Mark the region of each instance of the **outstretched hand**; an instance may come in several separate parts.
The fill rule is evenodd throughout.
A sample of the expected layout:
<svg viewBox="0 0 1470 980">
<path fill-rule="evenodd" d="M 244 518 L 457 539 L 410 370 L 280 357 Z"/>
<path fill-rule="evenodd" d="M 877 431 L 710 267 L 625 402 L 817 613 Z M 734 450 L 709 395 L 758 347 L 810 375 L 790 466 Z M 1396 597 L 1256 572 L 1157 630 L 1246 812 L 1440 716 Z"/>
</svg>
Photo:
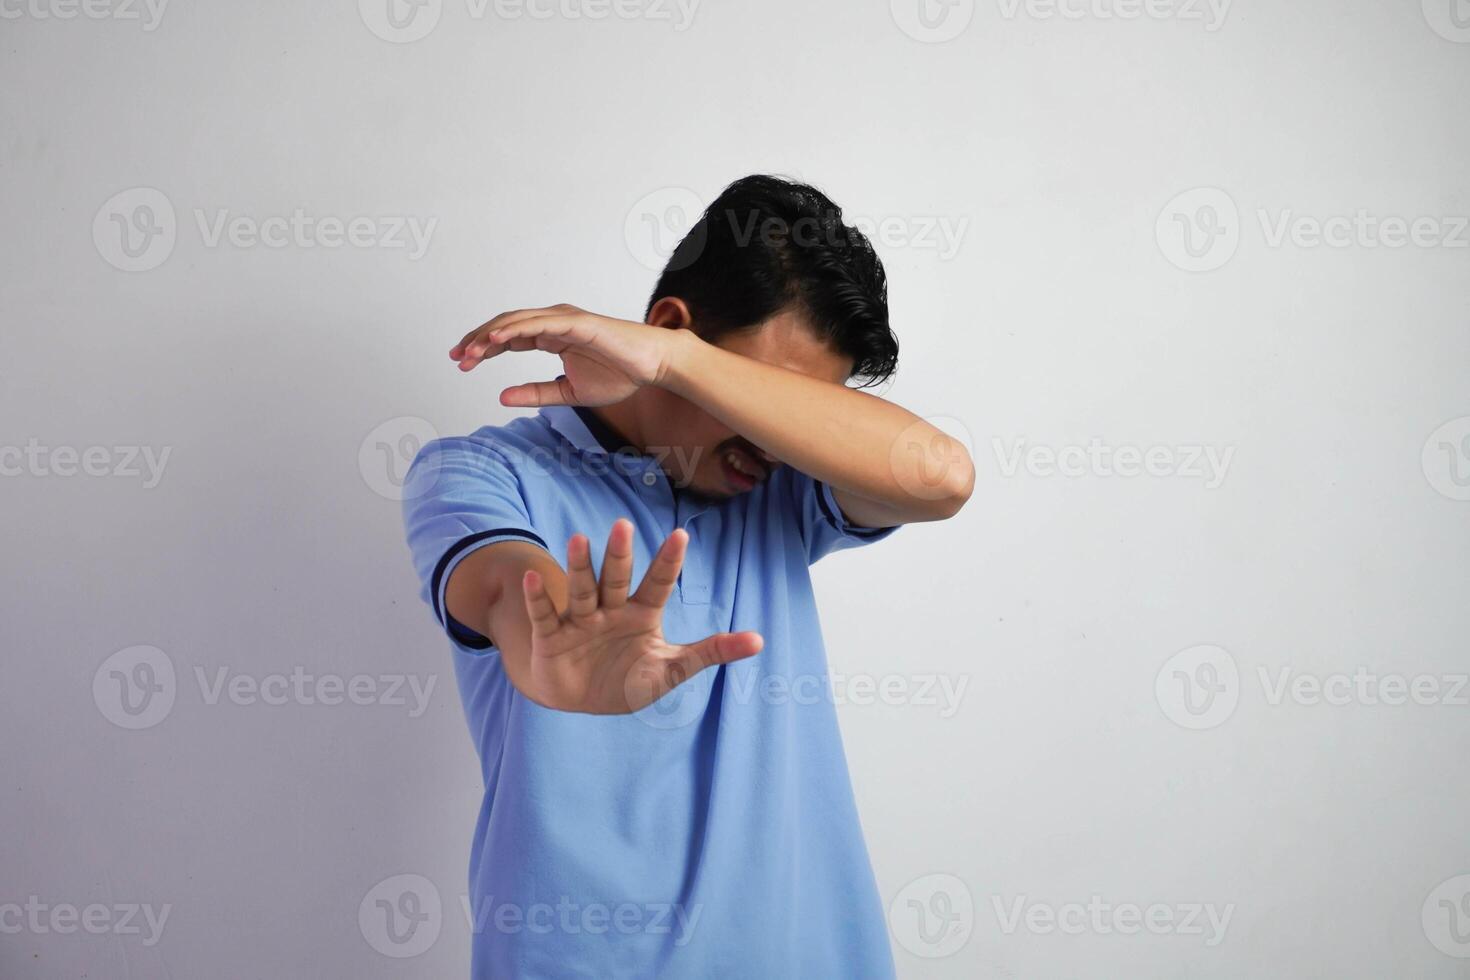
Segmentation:
<svg viewBox="0 0 1470 980">
<path fill-rule="evenodd" d="M 524 601 L 531 625 L 531 651 L 528 689 L 521 692 L 549 708 L 597 714 L 627 714 L 641 709 L 706 668 L 755 656 L 763 646 L 761 635 L 752 631 L 715 634 L 692 644 L 670 644 L 661 630 L 662 612 L 675 587 L 687 544 L 687 533 L 678 528 L 664 541 L 636 592 L 629 596 L 632 565 L 632 523 L 620 518 L 610 532 L 600 577 L 593 574 L 588 537 L 574 534 L 567 548 L 567 609 L 558 611 L 539 573 L 527 570 L 523 578 Z"/>
</svg>

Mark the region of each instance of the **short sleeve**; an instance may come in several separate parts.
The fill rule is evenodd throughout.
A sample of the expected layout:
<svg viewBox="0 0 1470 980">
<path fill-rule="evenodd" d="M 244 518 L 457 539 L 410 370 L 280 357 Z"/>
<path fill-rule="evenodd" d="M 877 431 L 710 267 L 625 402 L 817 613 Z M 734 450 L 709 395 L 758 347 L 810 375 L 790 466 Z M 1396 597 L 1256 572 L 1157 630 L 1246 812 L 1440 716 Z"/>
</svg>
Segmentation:
<svg viewBox="0 0 1470 980">
<path fill-rule="evenodd" d="M 458 437 L 435 440 L 419 452 L 405 477 L 403 511 L 406 536 L 421 587 L 421 596 L 431 607 L 436 618 L 456 643 L 480 651 L 493 646 L 488 639 L 451 619 L 445 606 L 444 590 L 457 564 L 481 548 L 505 540 L 523 540 L 546 548 L 546 541 L 533 527 L 517 474 L 508 456 L 480 439 Z"/>
<path fill-rule="evenodd" d="M 784 472 L 797 522 L 808 553 L 808 564 L 813 563 L 833 551 L 872 543 L 890 536 L 900 525 L 878 528 L 868 528 L 852 524 L 842 512 L 829 485 L 787 465 L 776 472 L 780 474 Z"/>
</svg>

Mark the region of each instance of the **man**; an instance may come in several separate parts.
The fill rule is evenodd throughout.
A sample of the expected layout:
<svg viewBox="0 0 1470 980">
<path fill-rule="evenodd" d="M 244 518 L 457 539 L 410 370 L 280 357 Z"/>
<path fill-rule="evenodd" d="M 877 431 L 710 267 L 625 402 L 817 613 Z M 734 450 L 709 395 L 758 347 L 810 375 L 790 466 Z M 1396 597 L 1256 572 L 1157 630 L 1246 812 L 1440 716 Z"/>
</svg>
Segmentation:
<svg viewBox="0 0 1470 980">
<path fill-rule="evenodd" d="M 504 390 L 502 405 L 540 408 L 539 414 L 425 446 L 408 475 L 405 525 L 426 598 L 453 641 L 459 686 L 487 787 L 473 843 L 470 873 L 475 977 L 865 978 L 893 976 L 886 926 L 857 816 L 830 689 L 808 566 L 830 551 L 885 539 L 900 523 L 948 519 L 973 489 L 973 467 L 963 447 L 909 412 L 847 384 L 884 380 L 896 367 L 897 345 L 888 323 L 885 272 L 868 242 L 817 189 L 756 175 L 727 187 L 672 255 L 641 324 L 598 316 L 567 306 L 504 313 L 470 333 L 449 354 L 464 372 L 501 353 L 537 349 L 560 355 L 563 376 Z"/>
</svg>

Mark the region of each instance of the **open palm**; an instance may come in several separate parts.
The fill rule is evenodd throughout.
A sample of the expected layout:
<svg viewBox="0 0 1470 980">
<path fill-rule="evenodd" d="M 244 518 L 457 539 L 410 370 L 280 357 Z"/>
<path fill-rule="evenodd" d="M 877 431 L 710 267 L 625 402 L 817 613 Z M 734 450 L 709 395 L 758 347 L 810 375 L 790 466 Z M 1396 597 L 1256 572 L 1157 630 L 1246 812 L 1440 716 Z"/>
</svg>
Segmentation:
<svg viewBox="0 0 1470 980">
<path fill-rule="evenodd" d="M 526 571 L 523 583 L 524 600 L 531 625 L 530 682 L 525 694 L 546 707 L 597 714 L 626 714 L 642 709 L 703 669 L 756 655 L 763 645 L 758 632 L 717 633 L 692 644 L 671 644 L 660 629 L 664 608 L 676 584 L 687 544 L 687 533 L 678 528 L 663 543 L 635 594 L 629 595 L 632 566 L 632 523 L 619 519 L 610 533 L 600 577 L 593 574 L 588 538 L 579 534 L 570 538 L 567 554 L 567 608 L 558 612 L 538 572 Z"/>
</svg>

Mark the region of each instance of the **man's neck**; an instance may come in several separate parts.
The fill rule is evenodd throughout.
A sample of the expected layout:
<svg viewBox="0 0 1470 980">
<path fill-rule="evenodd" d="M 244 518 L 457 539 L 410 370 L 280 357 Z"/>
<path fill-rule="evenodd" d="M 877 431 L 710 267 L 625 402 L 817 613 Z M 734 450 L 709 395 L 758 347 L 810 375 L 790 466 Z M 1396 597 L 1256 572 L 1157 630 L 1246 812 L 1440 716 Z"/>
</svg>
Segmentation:
<svg viewBox="0 0 1470 980">
<path fill-rule="evenodd" d="M 635 394 L 629 398 L 612 405 L 592 408 L 582 408 L 583 412 L 591 413 L 601 423 L 604 432 L 594 434 L 612 442 L 618 448 L 628 447 L 642 455 L 648 454 L 641 435 L 642 427 L 640 421 L 637 402 L 639 396 Z"/>
</svg>

